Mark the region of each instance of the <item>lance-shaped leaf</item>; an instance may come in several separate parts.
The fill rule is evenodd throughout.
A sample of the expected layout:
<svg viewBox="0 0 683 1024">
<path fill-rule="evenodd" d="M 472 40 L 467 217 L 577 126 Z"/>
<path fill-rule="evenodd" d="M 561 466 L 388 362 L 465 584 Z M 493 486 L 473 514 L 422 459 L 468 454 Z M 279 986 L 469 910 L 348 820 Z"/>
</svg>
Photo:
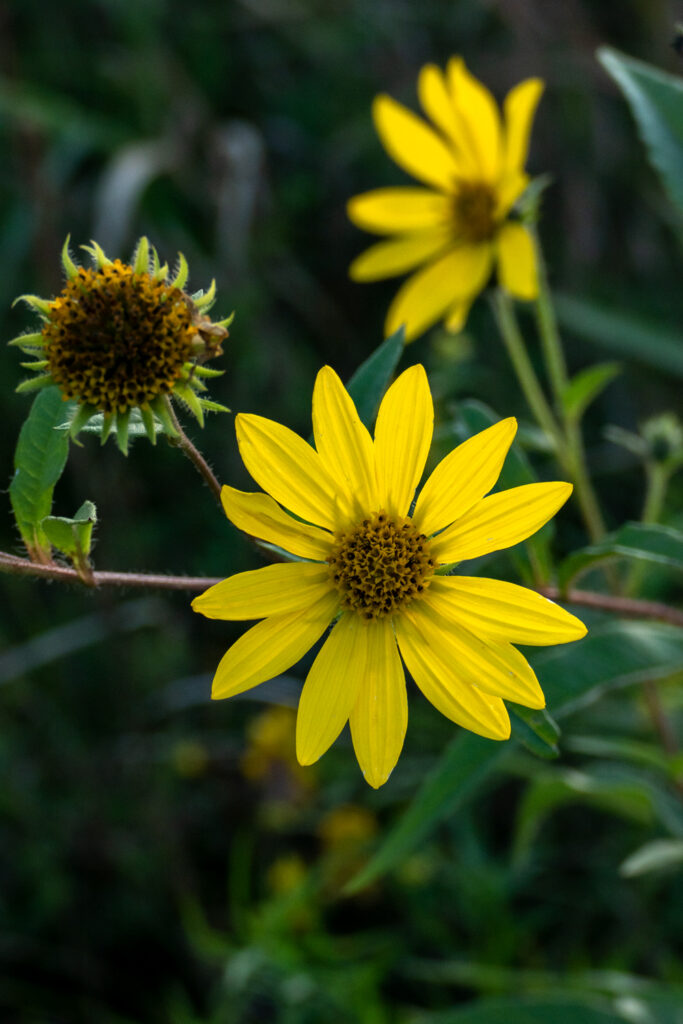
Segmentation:
<svg viewBox="0 0 683 1024">
<path fill-rule="evenodd" d="M 606 70 L 617 83 L 628 101 L 651 162 L 661 178 L 670 198 L 683 215 L 683 79 L 660 70 L 608 47 L 602 47 L 596 55 Z"/>
<path fill-rule="evenodd" d="M 683 532 L 672 528 L 654 524 L 627 523 L 614 533 L 598 543 L 572 553 L 559 567 L 558 578 L 561 589 L 566 589 L 580 576 L 593 568 L 600 562 L 624 558 L 660 564 L 678 571 L 683 570 Z"/>
<path fill-rule="evenodd" d="M 347 386 L 348 392 L 355 404 L 361 421 L 370 429 L 373 423 L 381 398 L 389 385 L 404 348 L 404 328 L 400 327 L 397 331 L 385 340 L 360 366 L 353 375 Z"/>
<path fill-rule="evenodd" d="M 69 421 L 72 404 L 64 402 L 58 388 L 53 386 L 40 392 L 35 399 L 28 417 L 21 429 L 15 454 L 15 471 L 10 487 L 10 498 L 18 528 L 32 558 L 42 560 L 50 555 L 50 543 L 41 525 L 51 510 L 53 490 L 66 464 L 69 440 L 67 431 L 58 428 Z"/>
</svg>

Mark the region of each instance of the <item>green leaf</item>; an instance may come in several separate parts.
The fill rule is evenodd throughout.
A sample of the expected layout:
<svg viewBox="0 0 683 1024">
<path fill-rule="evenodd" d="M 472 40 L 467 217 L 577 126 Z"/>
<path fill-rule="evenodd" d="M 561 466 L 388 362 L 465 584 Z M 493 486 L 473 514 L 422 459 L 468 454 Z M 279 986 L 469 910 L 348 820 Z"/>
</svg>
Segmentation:
<svg viewBox="0 0 683 1024">
<path fill-rule="evenodd" d="M 623 314 L 603 305 L 566 295 L 556 295 L 556 310 L 562 326 L 578 335 L 607 349 L 621 358 L 631 358 L 668 373 L 683 377 L 683 349 L 679 332 L 664 325 L 651 323 L 627 314 Z"/>
<path fill-rule="evenodd" d="M 621 365 L 617 363 L 604 363 L 588 367 L 575 375 L 566 388 L 562 396 L 562 404 L 569 419 L 576 423 L 580 421 L 587 408 L 599 395 L 605 388 L 621 371 Z"/>
<path fill-rule="evenodd" d="M 630 621 L 612 621 L 592 629 L 582 640 L 571 644 L 524 653 L 537 674 L 547 700 L 548 707 L 554 718 L 561 720 L 578 708 L 589 705 L 611 690 L 644 681 L 664 678 L 683 669 L 683 630 L 667 623 Z"/>
<path fill-rule="evenodd" d="M 566 589 L 578 577 L 604 561 L 625 558 L 651 562 L 663 565 L 676 570 L 683 570 L 683 532 L 661 525 L 634 523 L 627 523 L 617 531 L 598 543 L 572 553 L 560 566 L 558 572 L 558 580 L 561 588 Z"/>
<path fill-rule="evenodd" d="M 665 72 L 607 47 L 601 47 L 596 54 L 605 69 L 617 83 L 627 99 L 650 160 L 679 213 L 683 214 L 683 79 Z"/>
<path fill-rule="evenodd" d="M 648 843 L 638 849 L 628 856 L 620 866 L 619 871 L 623 877 L 634 877 L 652 871 L 658 871 L 674 867 L 683 862 L 683 839 L 660 839 Z"/>
<path fill-rule="evenodd" d="M 559 756 L 559 749 L 557 744 L 560 734 L 560 729 L 545 709 L 536 710 L 527 708 L 520 705 L 510 704 L 508 709 L 511 713 L 512 733 L 513 737 L 521 743 L 535 755 L 545 759 L 553 759 Z"/>
<path fill-rule="evenodd" d="M 91 547 L 93 525 L 97 522 L 96 506 L 91 502 L 86 500 L 72 518 L 48 516 L 42 520 L 41 526 L 51 544 L 61 552 L 74 559 L 80 559 L 89 555 Z"/>
<path fill-rule="evenodd" d="M 390 382 L 404 348 L 404 328 L 400 327 L 396 332 L 385 340 L 360 366 L 353 375 L 347 386 L 348 391 L 356 406 L 361 421 L 370 429 L 374 421 L 380 401 Z"/>
<path fill-rule="evenodd" d="M 73 404 L 64 402 L 58 388 L 53 386 L 39 393 L 34 401 L 27 419 L 21 428 L 15 454 L 15 472 L 9 489 L 11 502 L 17 524 L 23 540 L 32 556 L 43 551 L 49 555 L 50 543 L 40 523 L 51 511 L 53 489 L 63 470 L 67 460 L 69 439 L 67 431 L 56 428 L 68 422 Z"/>
<path fill-rule="evenodd" d="M 507 744 L 485 739 L 468 732 L 462 732 L 448 747 L 434 770 L 426 779 L 412 803 L 398 823 L 389 833 L 379 849 L 358 874 L 353 877 L 345 888 L 350 893 L 358 891 L 398 864 L 428 837 L 438 824 L 453 813 L 479 790 L 507 753 Z"/>
<path fill-rule="evenodd" d="M 652 794 L 643 786 L 638 778 L 628 777 L 604 778 L 592 773 L 559 767 L 546 768 L 543 773 L 536 773 L 524 793 L 519 806 L 513 856 L 514 860 L 518 866 L 529 856 L 535 844 L 540 829 L 545 819 L 557 809 L 571 803 L 580 803 L 642 825 L 650 824 L 654 818 Z"/>
</svg>

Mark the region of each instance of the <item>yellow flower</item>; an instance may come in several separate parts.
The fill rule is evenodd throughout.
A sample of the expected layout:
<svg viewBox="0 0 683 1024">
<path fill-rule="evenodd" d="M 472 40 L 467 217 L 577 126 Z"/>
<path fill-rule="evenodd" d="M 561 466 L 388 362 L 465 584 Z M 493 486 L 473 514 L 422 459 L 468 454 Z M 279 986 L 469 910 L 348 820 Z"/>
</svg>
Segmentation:
<svg viewBox="0 0 683 1024">
<path fill-rule="evenodd" d="M 388 335 L 405 323 L 407 340 L 412 340 L 443 317 L 449 330 L 461 330 L 473 301 L 486 284 L 495 262 L 502 287 L 521 299 L 533 299 L 537 293 L 536 262 L 532 238 L 522 224 L 509 218 L 511 209 L 530 181 L 524 170 L 532 119 L 544 87 L 540 79 L 526 79 L 511 90 L 505 99 L 503 120 L 492 94 L 468 72 L 461 57 L 450 59 L 445 74 L 435 64 L 423 66 L 418 79 L 419 100 L 433 127 L 387 95 L 378 95 L 373 104 L 374 123 L 386 151 L 403 169 L 430 187 L 381 188 L 352 198 L 347 206 L 350 219 L 358 226 L 372 233 L 393 235 L 362 253 L 349 268 L 352 279 L 367 282 L 391 277 L 421 267 L 400 289 L 388 311 L 385 328 Z"/>
<path fill-rule="evenodd" d="M 423 694 L 450 720 L 485 737 L 502 740 L 510 736 L 510 723 L 502 697 L 538 709 L 545 705 L 543 694 L 531 667 L 512 644 L 563 643 L 582 637 L 586 629 L 578 619 L 538 594 L 511 583 L 473 577 L 438 575 L 439 567 L 514 545 L 542 527 L 568 498 L 572 485 L 560 482 L 530 484 L 485 497 L 496 482 L 516 430 L 516 420 L 505 419 L 461 444 L 436 466 L 411 507 L 426 461 L 433 432 L 433 405 L 425 370 L 418 364 L 405 371 L 388 390 L 379 408 L 373 441 L 334 370 L 326 366 L 319 372 L 312 397 L 315 449 L 288 428 L 260 416 L 240 414 L 236 419 L 237 440 L 248 472 L 269 495 L 222 488 L 223 505 L 230 520 L 247 534 L 284 549 L 300 559 L 238 574 L 215 585 L 193 601 L 193 608 L 210 618 L 234 620 L 263 619 L 234 643 L 220 662 L 213 683 L 213 698 L 236 695 L 292 667 L 335 621 L 308 674 L 299 703 L 296 731 L 296 755 L 302 764 L 312 764 L 331 746 L 349 718 L 356 755 L 367 781 L 375 788 L 386 782 L 400 754 L 407 725 L 407 700 L 402 659 Z"/>
</svg>

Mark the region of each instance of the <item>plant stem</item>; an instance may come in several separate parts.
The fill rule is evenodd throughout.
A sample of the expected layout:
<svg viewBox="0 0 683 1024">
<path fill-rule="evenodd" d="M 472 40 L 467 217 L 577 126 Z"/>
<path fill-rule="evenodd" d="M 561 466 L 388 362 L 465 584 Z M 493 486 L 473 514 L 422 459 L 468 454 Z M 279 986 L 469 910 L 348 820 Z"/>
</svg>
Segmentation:
<svg viewBox="0 0 683 1024">
<path fill-rule="evenodd" d="M 592 542 L 600 540 L 606 532 L 603 516 L 587 469 L 584 445 L 579 425 L 565 413 L 564 393 L 569 381 L 565 358 L 548 281 L 546 265 L 537 236 L 534 236 L 539 290 L 535 305 L 537 326 L 546 368 L 552 391 L 556 411 L 562 421 L 568 468 L 572 474 L 585 523 Z"/>
<path fill-rule="evenodd" d="M 582 590 L 571 590 L 563 594 L 557 586 L 546 585 L 534 587 L 536 591 L 551 599 L 574 605 L 595 608 L 627 617 L 659 620 L 683 627 L 683 611 L 658 602 L 639 600 Z M 200 591 L 220 582 L 221 577 L 202 577 L 102 571 L 93 571 L 92 578 L 94 587 L 110 586 L 133 587 L 137 589 L 154 589 Z M 4 552 L 0 552 L 0 573 L 48 579 L 84 586 L 84 582 L 76 570 L 60 565 L 44 565 Z"/>
<path fill-rule="evenodd" d="M 170 417 L 177 432 L 178 437 L 166 436 L 170 444 L 181 449 L 204 479 L 220 504 L 221 485 L 203 456 L 185 433 L 177 417 L 171 401 L 168 396 L 165 396 L 165 403 Z"/>
<path fill-rule="evenodd" d="M 670 471 L 661 462 L 649 461 L 645 463 L 646 489 L 641 518 L 641 522 L 645 524 L 654 524 L 659 522 L 663 509 L 670 476 Z M 628 595 L 632 596 L 638 593 L 642 584 L 645 570 L 644 564 L 636 562 L 632 567 L 627 579 L 625 590 Z"/>
<path fill-rule="evenodd" d="M 541 429 L 548 435 L 561 458 L 562 451 L 562 437 L 557 423 L 544 394 L 530 360 L 515 315 L 512 299 L 500 288 L 495 294 L 493 300 L 494 312 L 502 338 L 521 387 L 532 413 Z"/>
</svg>

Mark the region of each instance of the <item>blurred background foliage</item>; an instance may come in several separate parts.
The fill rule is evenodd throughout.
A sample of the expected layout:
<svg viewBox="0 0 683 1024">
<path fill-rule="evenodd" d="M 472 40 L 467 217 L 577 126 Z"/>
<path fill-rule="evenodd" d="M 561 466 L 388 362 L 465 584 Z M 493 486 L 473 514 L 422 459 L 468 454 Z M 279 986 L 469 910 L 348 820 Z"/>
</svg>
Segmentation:
<svg viewBox="0 0 683 1024">
<path fill-rule="evenodd" d="M 345 738 L 312 770 L 293 762 L 291 711 L 266 703 L 295 704 L 297 679 L 282 679 L 239 700 L 209 704 L 210 672 L 240 628 L 193 617 L 187 596 L 96 593 L 3 577 L 0 633 L 0 1020 L 22 1024 L 262 1024 L 565 1024 L 679 1024 L 683 1019 L 683 928 L 681 760 L 674 734 L 663 751 L 638 688 L 650 664 L 595 675 L 614 688 L 600 701 L 567 706 L 559 761 L 540 761 L 518 745 L 505 754 L 505 767 L 451 793 L 452 812 L 380 878 L 351 893 L 346 890 L 456 731 L 423 701 L 413 699 L 407 748 L 390 782 L 376 794 L 365 787 Z M 417 69 L 458 52 L 500 98 L 517 80 L 537 74 L 548 82 L 533 134 L 530 171 L 550 173 L 540 227 L 574 371 L 608 355 L 625 369 L 587 416 L 591 463 L 611 529 L 641 513 L 643 470 L 635 455 L 605 438 L 605 422 L 633 432 L 645 417 L 677 406 L 682 383 L 680 226 L 639 143 L 628 107 L 593 54 L 606 43 L 676 74 L 682 62 L 671 46 L 678 5 L 662 1 L 536 0 L 199 0 L 195 3 L 108 0 L 0 3 L 0 308 L 8 340 L 30 324 L 25 309 L 9 306 L 17 293 L 55 294 L 61 287 L 58 255 L 67 232 L 76 246 L 95 237 L 110 254 L 125 257 L 143 232 L 171 262 L 180 248 L 190 260 L 193 289 L 217 277 L 219 316 L 238 310 L 213 396 L 233 409 L 272 415 L 308 436 L 313 374 L 327 361 L 346 379 L 380 339 L 384 312 L 395 285 L 351 285 L 345 267 L 367 242 L 345 219 L 345 201 L 356 192 L 404 180 L 382 151 L 371 125 L 370 99 L 384 90 L 414 107 Z M 56 491 L 55 514 L 70 516 L 86 497 L 98 503 L 97 568 L 221 575 L 263 563 L 221 516 L 190 465 L 166 445 L 135 444 L 127 461 L 86 434 Z M 504 415 L 526 415 L 485 302 L 478 302 L 465 335 L 451 337 L 438 328 L 412 346 L 404 360 L 425 362 L 439 407 L 445 446 L 476 407 L 460 401 L 474 398 Z M 9 483 L 15 440 L 29 401 L 13 392 L 21 377 L 16 350 L 0 349 L 5 426 L 0 437 L 0 476 Z M 247 487 L 228 416 L 213 416 L 199 441 L 221 480 Z M 679 653 L 657 663 L 672 732 L 682 713 Z M 554 544 L 564 553 L 586 541 L 573 510 L 561 515 Z M 650 568 L 642 584 L 648 596 L 675 598 L 671 577 Z M 7 504 L 0 526 L 0 548 L 21 552 Z M 527 430 L 528 454 L 541 477 L 553 466 Z M 682 526 L 680 482 L 675 481 L 666 522 Z"/>
</svg>

